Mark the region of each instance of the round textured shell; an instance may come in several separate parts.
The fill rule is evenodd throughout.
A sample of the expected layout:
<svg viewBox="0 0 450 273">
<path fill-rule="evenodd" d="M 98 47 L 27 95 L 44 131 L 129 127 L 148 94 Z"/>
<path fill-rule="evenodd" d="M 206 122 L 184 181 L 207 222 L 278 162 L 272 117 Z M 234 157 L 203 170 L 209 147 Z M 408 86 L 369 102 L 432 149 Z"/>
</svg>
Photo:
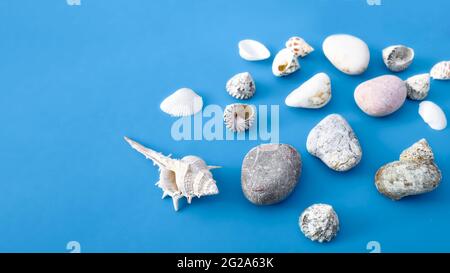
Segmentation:
<svg viewBox="0 0 450 273">
<path fill-rule="evenodd" d="M 226 107 L 224 113 L 224 123 L 228 129 L 234 132 L 243 132 L 249 129 L 253 124 L 256 118 L 256 110 L 253 105 L 241 104 L 231 104 Z"/>
<path fill-rule="evenodd" d="M 440 80 L 450 80 L 450 61 L 442 61 L 435 65 L 431 70 L 430 74 L 433 79 Z"/>
<path fill-rule="evenodd" d="M 394 72 L 400 72 L 406 70 L 410 66 L 413 61 L 415 53 L 413 49 L 402 45 L 397 45 L 393 46 L 389 46 L 382 51 L 383 60 L 388 69 Z"/>
<path fill-rule="evenodd" d="M 228 81 L 226 85 L 226 89 L 229 94 L 233 97 L 239 99 L 249 99 L 255 94 L 256 88 L 254 81 L 251 75 L 247 72 L 243 72 L 235 75 L 230 79 Z"/>
<path fill-rule="evenodd" d="M 305 236 L 313 241 L 324 242 L 328 242 L 332 240 L 337 234 L 339 230 L 339 220 L 337 215 L 332 206 L 325 204 L 316 204 L 309 207 L 303 212 L 299 218 L 299 225 L 301 230 Z"/>
</svg>

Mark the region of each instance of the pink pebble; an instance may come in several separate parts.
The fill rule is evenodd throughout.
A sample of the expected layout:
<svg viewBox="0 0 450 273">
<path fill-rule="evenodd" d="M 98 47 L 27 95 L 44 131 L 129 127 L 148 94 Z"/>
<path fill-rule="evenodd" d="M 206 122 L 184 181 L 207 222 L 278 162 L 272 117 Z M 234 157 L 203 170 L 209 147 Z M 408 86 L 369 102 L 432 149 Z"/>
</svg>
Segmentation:
<svg viewBox="0 0 450 273">
<path fill-rule="evenodd" d="M 397 77 L 392 75 L 385 75 L 367 81 L 362 83 L 355 89 L 354 96 L 356 102 L 359 108 L 367 114 L 371 116 L 380 117 L 388 115 L 399 109 L 403 104 L 406 98 L 407 93 L 407 89 L 404 81 Z"/>
</svg>

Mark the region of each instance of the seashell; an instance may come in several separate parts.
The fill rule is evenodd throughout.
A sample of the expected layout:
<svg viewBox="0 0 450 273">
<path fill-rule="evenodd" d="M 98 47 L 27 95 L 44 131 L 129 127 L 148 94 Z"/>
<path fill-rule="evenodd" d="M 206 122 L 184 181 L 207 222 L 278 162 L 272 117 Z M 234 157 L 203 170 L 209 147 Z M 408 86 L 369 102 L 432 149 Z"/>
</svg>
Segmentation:
<svg viewBox="0 0 450 273">
<path fill-rule="evenodd" d="M 256 116 L 256 108 L 252 105 L 235 103 L 237 104 L 233 104 L 227 105 L 224 111 L 224 122 L 227 128 L 234 132 L 242 132 L 249 129 L 253 124 L 255 120 Z"/>
<path fill-rule="evenodd" d="M 412 100 L 422 100 L 427 97 L 428 93 L 430 89 L 430 75 L 427 73 L 425 73 L 408 78 L 405 82 L 407 90 L 407 97 Z"/>
<path fill-rule="evenodd" d="M 215 195 L 219 193 L 216 183 L 210 171 L 212 169 L 221 167 L 213 166 L 207 166 L 205 162 L 200 158 L 196 156 L 185 156 L 180 160 L 171 158 L 170 156 L 165 156 L 157 152 L 145 147 L 138 143 L 126 137 L 124 138 L 131 146 L 133 148 L 144 155 L 147 159 L 151 159 L 154 164 L 158 165 L 160 173 L 159 181 L 155 184 L 163 191 L 162 199 L 169 195 L 173 200 L 173 204 L 176 211 L 179 209 L 178 200 L 183 197 L 187 198 L 188 204 L 190 204 L 193 197 L 197 197 Z"/>
<path fill-rule="evenodd" d="M 384 49 L 382 53 L 383 60 L 388 69 L 394 72 L 400 72 L 406 70 L 410 66 L 413 61 L 415 53 L 413 49 L 402 45 L 393 45 L 395 46 L 390 46 Z"/>
<path fill-rule="evenodd" d="M 245 39 L 247 40 L 241 40 L 238 45 L 239 51 L 240 56 L 244 59 L 250 61 L 256 61 L 268 59 L 271 55 L 269 49 L 261 43 L 257 41 L 249 39 Z"/>
<path fill-rule="evenodd" d="M 445 129 L 447 125 L 447 121 L 446 116 L 442 109 L 437 105 L 434 103 L 430 101 L 424 101 L 419 104 L 419 114 L 422 118 L 432 129 L 437 130 L 441 130 Z"/>
<path fill-rule="evenodd" d="M 314 51 L 314 48 L 309 45 L 305 40 L 300 37 L 295 36 L 288 39 L 285 44 L 286 48 L 290 49 L 294 54 L 297 57 L 304 57 Z"/>
<path fill-rule="evenodd" d="M 278 52 L 274 59 L 272 66 L 272 71 L 274 75 L 279 77 L 282 76 L 286 76 L 296 71 L 300 68 L 300 65 L 297 58 L 294 54 L 290 49 L 285 48 Z"/>
<path fill-rule="evenodd" d="M 299 226 L 304 235 L 308 238 L 313 241 L 317 241 L 321 243 L 331 241 L 337 234 L 339 230 L 339 220 L 337 215 L 332 206 L 327 204 L 314 204 L 306 209 L 299 217 Z"/>
<path fill-rule="evenodd" d="M 189 116 L 195 114 L 201 110 L 203 106 L 203 102 L 202 98 L 191 89 L 187 88 L 181 88 L 176 91 L 171 95 L 165 99 L 163 101 L 160 105 L 161 110 L 166 113 L 172 116 L 178 117 L 183 116 Z"/>
<path fill-rule="evenodd" d="M 249 72 L 244 72 L 242 73 L 237 74 L 227 81 L 226 88 L 227 92 L 233 97 L 237 98 L 238 99 L 247 99 L 251 98 L 254 94 L 256 90 L 256 87 L 253 79 Z"/>
<path fill-rule="evenodd" d="M 285 102 L 287 106 L 295 107 L 310 108 L 320 108 L 326 105 L 330 101 L 331 97 L 331 83 L 330 79 L 328 75 L 324 73 L 318 73 L 289 94 L 286 99 Z"/>
<path fill-rule="evenodd" d="M 450 61 L 442 61 L 433 66 L 433 67 L 431 70 L 430 74 L 433 79 L 440 80 L 449 80 L 450 78 Z"/>
</svg>

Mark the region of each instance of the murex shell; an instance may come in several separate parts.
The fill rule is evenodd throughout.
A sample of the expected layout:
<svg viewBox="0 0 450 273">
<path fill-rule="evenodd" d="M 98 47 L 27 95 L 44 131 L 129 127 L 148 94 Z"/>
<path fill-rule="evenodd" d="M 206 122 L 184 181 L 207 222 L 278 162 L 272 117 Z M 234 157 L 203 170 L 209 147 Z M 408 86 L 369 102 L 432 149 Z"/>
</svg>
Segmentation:
<svg viewBox="0 0 450 273">
<path fill-rule="evenodd" d="M 413 76 L 407 79 L 405 82 L 407 90 L 407 97 L 412 100 L 422 100 L 427 97 L 428 94 L 430 89 L 430 75 L 427 73 L 423 74 L 421 74 Z"/>
<path fill-rule="evenodd" d="M 272 67 L 272 71 L 274 75 L 278 77 L 285 76 L 286 76 L 300 69 L 300 65 L 298 61 L 298 59 L 295 55 L 290 49 L 286 48 L 285 48 L 278 52 L 273 61 Z"/>
<path fill-rule="evenodd" d="M 328 242 L 332 240 L 337 234 L 339 230 L 339 220 L 337 215 L 332 206 L 325 204 L 314 204 L 306 209 L 299 217 L 299 225 L 301 230 L 305 236 L 313 241 L 324 242 Z"/>
<path fill-rule="evenodd" d="M 195 114 L 201 110 L 203 106 L 203 101 L 201 97 L 192 90 L 188 88 L 181 88 L 176 91 L 171 95 L 165 99 L 163 101 L 160 105 L 160 109 L 164 112 L 172 116 L 178 117 L 183 116 L 189 116 Z"/>
<path fill-rule="evenodd" d="M 414 49 L 410 48 L 403 45 L 393 45 L 395 46 L 390 46 L 384 49 L 382 53 L 383 60 L 385 64 L 388 69 L 394 72 L 400 72 L 406 70 L 410 66 L 413 61 L 414 57 Z"/>
<path fill-rule="evenodd" d="M 330 101 L 331 97 L 331 83 L 330 79 L 328 75 L 324 73 L 318 73 L 311 78 L 289 94 L 285 100 L 285 104 L 290 107 L 313 108 L 320 108 L 326 105 Z"/>
<path fill-rule="evenodd" d="M 253 79 L 249 72 L 244 72 L 235 75 L 230 79 L 227 81 L 226 85 L 226 89 L 229 94 L 233 97 L 237 98 L 238 99 L 247 99 L 251 98 L 254 94 L 256 90 L 256 87 Z"/>
<path fill-rule="evenodd" d="M 424 101 L 419 104 L 419 111 L 418 109 L 419 114 L 422 118 L 432 129 L 437 130 L 442 130 L 446 128 L 447 126 L 447 119 L 445 114 L 441 108 L 436 104 L 430 101 Z"/>
<path fill-rule="evenodd" d="M 295 36 L 288 39 L 285 44 L 286 48 L 290 49 L 294 54 L 297 57 L 302 57 L 302 58 L 314 51 L 314 48 L 309 45 L 305 40 L 300 37 Z"/>
<path fill-rule="evenodd" d="M 243 104 L 235 103 L 237 104 L 231 104 L 226 106 L 224 112 L 224 122 L 227 128 L 234 132 L 243 132 L 249 129 L 253 124 L 255 120 L 256 116 L 256 109 L 253 105 Z"/>
<path fill-rule="evenodd" d="M 239 53 L 242 58 L 249 61 L 257 61 L 267 59 L 270 57 L 270 51 L 261 43 L 257 41 L 249 39 L 247 39 L 239 42 L 238 46 L 239 50 Z"/>
<path fill-rule="evenodd" d="M 440 170 L 434 162 L 434 155 L 431 148 L 425 139 L 422 139 L 402 152 L 400 156 L 400 160 L 389 163 L 381 167 L 377 172 L 375 176 L 375 184 L 378 191 L 382 194 L 394 200 L 398 200 L 404 197 L 412 195 L 416 195 L 429 192 L 438 187 L 441 181 L 442 177 Z"/>
<path fill-rule="evenodd" d="M 179 209 L 178 200 L 183 197 L 187 198 L 188 204 L 190 204 L 193 197 L 198 197 L 211 195 L 215 195 L 219 193 L 218 188 L 210 170 L 219 167 L 215 166 L 207 166 L 205 162 L 200 158 L 196 156 L 185 156 L 180 160 L 171 158 L 170 156 L 165 156 L 157 152 L 145 147 L 138 143 L 126 137 L 124 138 L 131 146 L 133 148 L 142 154 L 148 159 L 152 160 L 154 164 L 158 165 L 160 173 L 160 178 L 156 185 L 163 190 L 162 198 L 169 196 L 172 198 L 175 211 Z"/>
<path fill-rule="evenodd" d="M 450 61 L 442 61 L 433 66 L 433 67 L 431 70 L 430 74 L 433 79 L 440 80 L 450 80 Z"/>
</svg>

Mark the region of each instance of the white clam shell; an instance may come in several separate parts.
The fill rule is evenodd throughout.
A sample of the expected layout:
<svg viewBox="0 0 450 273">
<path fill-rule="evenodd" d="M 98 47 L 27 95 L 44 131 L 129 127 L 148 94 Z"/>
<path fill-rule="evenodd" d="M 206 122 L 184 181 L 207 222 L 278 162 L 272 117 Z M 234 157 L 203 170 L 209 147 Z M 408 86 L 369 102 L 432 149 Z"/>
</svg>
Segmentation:
<svg viewBox="0 0 450 273">
<path fill-rule="evenodd" d="M 280 51 L 277 54 L 274 59 L 272 66 L 272 71 L 274 75 L 279 77 L 284 76 L 286 76 L 300 69 L 300 65 L 298 61 L 298 59 L 290 49 L 285 48 Z"/>
<path fill-rule="evenodd" d="M 241 104 L 237 103 L 233 104 L 227 105 L 224 111 L 224 122 L 227 128 L 234 132 L 243 132 L 249 129 L 253 124 L 255 120 L 256 116 L 256 110 L 255 106 L 246 104 Z"/>
<path fill-rule="evenodd" d="M 172 116 L 178 117 L 185 116 L 189 116 L 195 114 L 201 110 L 203 106 L 203 102 L 202 98 L 191 89 L 187 88 L 181 88 L 176 91 L 164 100 L 160 105 L 161 110 L 166 113 Z"/>
<path fill-rule="evenodd" d="M 430 88 L 430 75 L 427 73 L 423 73 L 425 74 L 421 74 L 413 76 L 407 79 L 405 82 L 407 89 L 407 97 L 412 100 L 422 100 L 426 98 L 429 92 Z"/>
<path fill-rule="evenodd" d="M 258 61 L 267 59 L 271 56 L 270 52 L 265 45 L 258 41 L 249 39 L 244 39 L 246 40 L 243 40 L 238 43 L 239 53 L 242 58 L 248 61 Z"/>
<path fill-rule="evenodd" d="M 410 66 L 413 61 L 415 53 L 413 49 L 402 45 L 394 45 L 386 48 L 382 51 L 382 56 L 385 64 L 388 69 L 394 72 L 400 72 L 406 70 Z"/>
<path fill-rule="evenodd" d="M 330 79 L 328 75 L 324 73 L 318 73 L 311 78 L 289 94 L 285 100 L 286 105 L 291 107 L 312 108 L 320 108 L 326 105 L 330 101 L 331 97 L 331 83 Z"/>
<path fill-rule="evenodd" d="M 252 97 L 255 93 L 256 91 L 256 86 L 254 81 L 250 73 L 246 72 L 244 72 L 235 75 L 227 81 L 226 85 L 226 89 L 229 94 L 233 97 L 239 99 L 248 99 Z"/>
<path fill-rule="evenodd" d="M 424 101 L 420 103 L 419 108 L 419 114 L 422 118 L 432 129 L 437 130 L 441 130 L 445 129 L 447 125 L 447 121 L 446 116 L 442 109 L 436 104 L 430 101 Z"/>
<path fill-rule="evenodd" d="M 187 198 L 188 204 L 190 204 L 193 197 L 197 197 L 215 195 L 219 193 L 219 191 L 215 181 L 210 171 L 211 169 L 220 168 L 216 166 L 207 166 L 205 162 L 200 158 L 196 156 L 184 156 L 181 160 L 171 158 L 146 147 L 126 137 L 125 140 L 130 144 L 132 148 L 136 150 L 147 158 L 153 161 L 154 165 L 158 165 L 160 172 L 159 180 L 156 184 L 163 192 L 162 199 L 169 195 L 172 199 L 174 208 L 176 211 L 179 209 L 178 204 L 179 199 L 183 197 Z"/>
<path fill-rule="evenodd" d="M 346 34 L 336 34 L 327 37 L 324 41 L 322 46 L 325 55 L 330 62 L 338 69 L 342 72 L 349 75 L 358 75 L 363 73 L 367 70 L 370 60 L 370 52 L 366 43 L 358 37 Z"/>
<path fill-rule="evenodd" d="M 297 57 L 304 57 L 314 51 L 314 48 L 307 43 L 304 39 L 300 37 L 295 36 L 288 39 L 285 44 L 286 48 L 290 49 L 294 54 Z"/>
<path fill-rule="evenodd" d="M 450 61 L 442 61 L 433 66 L 433 67 L 431 70 L 430 74 L 433 79 L 440 80 L 449 80 L 450 78 Z"/>
</svg>

